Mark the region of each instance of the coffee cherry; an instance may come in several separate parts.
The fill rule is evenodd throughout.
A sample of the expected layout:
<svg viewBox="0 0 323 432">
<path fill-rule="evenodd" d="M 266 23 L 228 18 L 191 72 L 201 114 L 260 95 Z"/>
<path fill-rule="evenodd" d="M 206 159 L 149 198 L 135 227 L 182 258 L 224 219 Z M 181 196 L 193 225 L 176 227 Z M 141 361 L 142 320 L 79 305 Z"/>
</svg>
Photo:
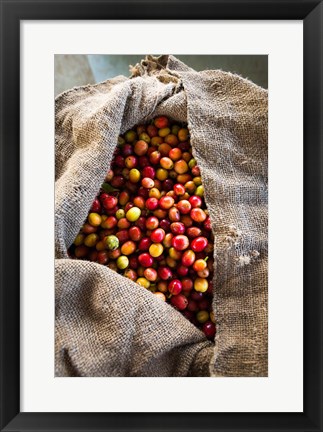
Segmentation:
<svg viewBox="0 0 323 432">
<path fill-rule="evenodd" d="M 153 243 L 155 244 L 151 244 L 151 246 L 149 248 L 149 253 L 152 257 L 156 258 L 160 256 L 163 252 L 164 249 L 162 244 L 160 243 Z"/>
<path fill-rule="evenodd" d="M 177 309 L 181 311 L 187 308 L 188 302 L 187 298 L 184 295 L 180 294 L 178 295 L 176 295 L 172 296 L 170 301 L 173 306 Z"/>
<path fill-rule="evenodd" d="M 161 181 L 165 181 L 163 180 L 167 179 L 168 175 L 168 171 L 166 169 L 162 168 L 158 168 L 156 171 L 156 178 Z"/>
<path fill-rule="evenodd" d="M 180 260 L 182 256 L 182 252 L 181 252 L 177 250 L 173 247 L 170 247 L 168 252 L 170 257 L 175 260 Z"/>
<path fill-rule="evenodd" d="M 189 238 L 195 238 L 201 235 L 202 232 L 200 228 L 194 226 L 187 228 L 186 233 Z"/>
<path fill-rule="evenodd" d="M 140 285 L 147 289 L 150 287 L 150 283 L 146 278 L 142 277 L 141 277 L 139 278 L 138 278 L 136 282 Z"/>
<path fill-rule="evenodd" d="M 207 279 L 198 277 L 198 278 L 195 279 L 194 284 L 194 289 L 199 292 L 203 293 L 207 291 L 208 287 L 208 283 Z"/>
<path fill-rule="evenodd" d="M 164 247 L 169 248 L 171 247 L 172 238 L 174 237 L 172 233 L 166 233 L 165 238 L 164 237 L 163 243 Z"/>
<path fill-rule="evenodd" d="M 207 320 L 208 322 L 209 317 L 209 313 L 207 311 L 203 310 L 199 311 L 196 315 L 196 317 L 199 323 L 204 324 Z"/>
<path fill-rule="evenodd" d="M 133 269 L 137 269 L 139 265 L 137 256 L 133 256 L 135 255 L 129 257 L 129 266 Z"/>
<path fill-rule="evenodd" d="M 120 229 L 126 229 L 130 227 L 130 223 L 127 218 L 122 218 L 120 219 L 119 219 L 117 223 L 117 227 Z"/>
<path fill-rule="evenodd" d="M 169 121 L 167 117 L 163 116 L 158 116 L 160 117 L 156 117 L 154 121 L 154 126 L 155 124 L 156 128 L 160 128 L 159 129 L 167 127 L 169 125 Z"/>
<path fill-rule="evenodd" d="M 170 226 L 171 224 L 169 220 L 167 219 L 163 219 L 161 220 L 160 220 L 159 224 L 160 228 L 162 228 L 165 232 L 170 230 Z"/>
<path fill-rule="evenodd" d="M 182 199 L 182 200 L 178 202 L 177 207 L 181 214 L 186 214 L 190 213 L 191 209 L 191 205 L 190 202 L 184 199 Z"/>
<path fill-rule="evenodd" d="M 212 321 L 208 321 L 206 322 L 205 322 L 202 328 L 202 330 L 208 339 L 213 339 L 215 335 L 216 331 L 216 329 L 214 324 Z"/>
<path fill-rule="evenodd" d="M 84 245 L 81 245 L 76 247 L 74 252 L 77 259 L 78 258 L 83 258 L 87 256 L 89 249 L 89 248 Z"/>
<path fill-rule="evenodd" d="M 158 199 L 153 197 L 149 198 L 148 198 L 145 203 L 146 208 L 150 210 L 155 210 L 158 206 Z"/>
<path fill-rule="evenodd" d="M 193 282 L 190 278 L 186 278 L 186 277 L 181 280 L 182 284 L 182 288 L 183 292 L 191 292 L 191 291 L 193 288 Z"/>
<path fill-rule="evenodd" d="M 208 216 L 204 222 L 203 226 L 207 231 L 211 231 L 212 229 L 211 220 L 209 216 Z"/>
<path fill-rule="evenodd" d="M 150 142 L 150 136 L 145 132 L 143 132 L 139 134 L 139 140 L 145 141 L 145 142 L 149 144 Z"/>
<path fill-rule="evenodd" d="M 166 262 L 167 266 L 171 267 L 169 268 L 173 268 L 177 267 L 178 264 L 176 260 L 175 260 L 169 256 L 166 257 Z"/>
<path fill-rule="evenodd" d="M 190 205 L 191 203 L 192 208 L 201 207 L 202 205 L 202 200 L 200 196 L 194 195 L 189 198 Z"/>
<path fill-rule="evenodd" d="M 204 194 L 204 189 L 203 185 L 198 185 L 200 186 L 197 186 L 195 193 L 195 195 L 199 196 L 203 196 Z"/>
<path fill-rule="evenodd" d="M 190 215 L 193 221 L 198 222 L 204 222 L 207 217 L 207 216 L 204 211 L 200 208 L 194 208 L 190 211 Z"/>
<path fill-rule="evenodd" d="M 182 258 L 182 263 L 183 265 L 188 267 L 192 265 L 194 263 L 195 259 L 195 253 L 191 250 L 187 250 L 183 253 Z"/>
<path fill-rule="evenodd" d="M 154 216 L 151 216 L 147 218 L 145 225 L 146 229 L 150 230 L 154 230 L 155 229 L 159 226 L 159 222 L 158 218 Z"/>
<path fill-rule="evenodd" d="M 138 278 L 137 274 L 133 269 L 129 268 L 127 268 L 123 274 L 124 274 L 124 276 L 132 280 L 132 281 L 136 281 L 137 277 Z M 129 265 L 131 265 L 130 261 L 129 260 Z"/>
<path fill-rule="evenodd" d="M 186 174 L 189 169 L 187 162 L 183 159 L 179 159 L 181 160 L 176 161 L 174 165 L 174 170 L 179 174 Z"/>
<path fill-rule="evenodd" d="M 151 268 L 146 268 L 144 271 L 144 275 L 147 280 L 151 282 L 152 282 L 156 281 L 157 277 L 157 271 L 155 269 Z"/>
<path fill-rule="evenodd" d="M 125 136 L 125 140 L 130 143 L 134 142 L 137 137 L 137 133 L 136 135 L 135 131 L 131 130 L 127 132 L 126 132 Z"/>
<path fill-rule="evenodd" d="M 194 166 L 191 170 L 192 174 L 195 176 L 200 176 L 200 170 L 198 166 Z"/>
<path fill-rule="evenodd" d="M 157 199 L 157 200 L 161 197 L 161 193 L 156 187 L 149 189 L 149 197 L 152 197 Z"/>
<path fill-rule="evenodd" d="M 202 278 L 206 278 L 208 277 L 210 273 L 208 269 L 209 268 L 204 268 L 206 269 L 197 272 L 197 275 Z"/>
<path fill-rule="evenodd" d="M 141 183 L 142 185 L 145 189 L 149 189 L 153 188 L 155 184 L 154 180 L 148 177 L 146 177 L 142 179 Z"/>
<path fill-rule="evenodd" d="M 140 208 L 140 210 L 142 210 L 141 214 L 143 214 L 146 209 L 145 208 L 145 199 L 141 196 L 136 196 L 133 200 L 133 206 Z M 127 211 L 128 210 L 125 206 L 125 210 Z"/>
<path fill-rule="evenodd" d="M 105 229 L 111 229 L 116 227 L 118 222 L 117 218 L 114 216 L 109 216 L 102 222 L 101 223 L 101 227 Z"/>
<path fill-rule="evenodd" d="M 191 181 L 187 181 L 184 186 L 185 187 L 185 191 L 190 194 L 193 194 L 195 192 L 196 188 L 196 186 L 193 181 L 189 180 Z M 192 206 L 192 203 L 191 204 Z"/>
<path fill-rule="evenodd" d="M 151 233 L 150 238 L 153 242 L 157 243 L 161 243 L 164 240 L 165 236 L 165 231 L 161 228 L 157 228 Z"/>
<path fill-rule="evenodd" d="M 136 244 L 135 242 L 130 240 L 131 241 L 126 241 L 126 242 L 122 244 L 121 249 L 121 253 L 124 255 L 130 255 L 135 252 L 136 248 Z"/>
<path fill-rule="evenodd" d="M 164 196 L 159 199 L 159 205 L 161 209 L 163 209 L 167 210 L 173 207 L 175 201 L 174 200 L 171 196 Z"/>
<path fill-rule="evenodd" d="M 138 249 L 141 251 L 148 251 L 150 246 L 152 243 L 152 242 L 149 237 L 145 237 L 141 239 L 138 245 Z"/>
<path fill-rule="evenodd" d="M 177 135 L 179 140 L 182 142 L 183 142 L 187 141 L 189 134 L 188 130 L 187 128 L 183 128 L 179 130 Z"/>
<path fill-rule="evenodd" d="M 170 228 L 173 234 L 177 235 L 180 234 L 184 234 L 185 230 L 185 225 L 181 222 L 173 222 L 170 226 Z"/>
<path fill-rule="evenodd" d="M 193 239 L 191 243 L 191 247 L 194 252 L 200 252 L 204 250 L 207 247 L 208 243 L 207 239 L 205 237 L 201 237 L 201 236 Z"/>
<path fill-rule="evenodd" d="M 158 130 L 156 126 L 154 125 L 148 125 L 146 129 L 147 129 L 147 132 L 150 137 L 151 138 L 156 137 L 158 134 Z"/>
<path fill-rule="evenodd" d="M 129 235 L 130 239 L 134 241 L 134 242 L 138 242 L 143 236 L 143 235 L 139 227 L 135 226 L 133 226 L 129 228 Z"/>
<path fill-rule="evenodd" d="M 171 270 L 167 267 L 163 266 L 160 266 L 157 271 L 159 277 L 164 280 L 168 280 L 172 278 L 173 275 Z"/>
<path fill-rule="evenodd" d="M 97 252 L 97 262 L 104 265 L 105 263 L 106 265 L 109 260 L 108 253 L 109 252 L 105 250 L 101 250 Z"/>
<path fill-rule="evenodd" d="M 104 200 L 102 204 L 105 209 L 112 209 L 117 205 L 118 201 L 116 197 L 114 196 L 108 195 Z"/>
<path fill-rule="evenodd" d="M 167 170 L 169 170 L 173 168 L 174 164 L 172 160 L 170 158 L 166 157 L 163 157 L 161 158 L 159 164 L 160 162 L 161 167 Z"/>
<path fill-rule="evenodd" d="M 188 310 L 192 312 L 197 312 L 198 310 L 198 303 L 195 301 L 191 299 L 189 299 L 187 307 Z"/>
<path fill-rule="evenodd" d="M 170 134 L 170 129 L 168 127 L 164 127 L 164 128 L 159 129 L 158 134 L 159 136 L 164 137 L 165 137 Z"/>
<path fill-rule="evenodd" d="M 182 285 L 181 281 L 177 279 L 173 279 L 173 280 L 169 282 L 168 287 L 168 291 L 173 295 L 178 295 L 182 290 Z"/>
<path fill-rule="evenodd" d="M 205 269 L 206 269 L 207 265 L 207 262 L 203 259 L 199 259 L 195 261 L 193 265 L 193 269 L 197 272 L 199 272 Z"/>
<path fill-rule="evenodd" d="M 118 256 L 117 262 L 116 260 L 117 266 L 119 269 L 123 269 L 127 268 L 129 264 L 129 260 L 126 256 L 122 255 L 119 258 Z"/>
<path fill-rule="evenodd" d="M 155 177 L 155 169 L 151 166 L 147 166 L 142 170 L 142 174 L 143 178 L 147 178 L 154 179 Z"/>
<path fill-rule="evenodd" d="M 176 249 L 181 251 L 187 249 L 189 246 L 189 238 L 184 235 L 176 235 L 172 240 L 172 246 Z M 192 248 L 194 251 L 193 247 Z"/>
<path fill-rule="evenodd" d="M 167 196 L 173 196 L 173 198 L 176 197 L 176 196 L 173 190 L 172 190 L 174 185 L 173 181 L 171 179 L 167 178 L 167 179 L 163 181 L 162 186 L 163 190 L 166 191 L 167 191 Z"/>
<path fill-rule="evenodd" d="M 112 251 L 109 251 L 108 254 L 109 258 L 115 260 L 120 256 L 121 256 L 121 252 L 120 248 L 118 248 Z"/>
<path fill-rule="evenodd" d="M 186 191 L 185 188 L 182 184 L 178 183 L 174 185 L 174 190 L 175 194 L 181 196 L 179 195 L 183 195 Z"/>
<path fill-rule="evenodd" d="M 139 219 L 139 218 L 141 214 L 141 210 L 137 207 L 133 207 L 126 212 L 126 217 L 128 221 L 133 222 L 134 222 Z"/>
<path fill-rule="evenodd" d="M 178 275 L 182 277 L 187 276 L 188 272 L 189 272 L 189 268 L 183 265 L 181 265 L 177 267 L 177 271 Z"/>
<path fill-rule="evenodd" d="M 84 245 L 88 247 L 94 247 L 99 240 L 99 236 L 95 233 L 90 233 L 92 234 L 87 235 L 84 240 Z"/>
<path fill-rule="evenodd" d="M 79 246 L 83 244 L 84 243 L 85 235 L 80 233 L 81 234 L 78 234 L 74 241 L 74 244 L 75 246 Z"/>
<path fill-rule="evenodd" d="M 153 151 L 149 156 L 149 158 L 150 162 L 154 165 L 157 165 L 159 162 L 162 156 L 160 152 L 160 151 L 155 150 L 157 151 Z"/>
<path fill-rule="evenodd" d="M 157 292 L 159 291 L 152 293 L 159 299 L 163 301 L 166 301 L 166 299 L 165 295 L 161 292 Z"/>
<path fill-rule="evenodd" d="M 145 155 L 148 149 L 148 143 L 145 141 L 141 139 L 137 141 L 134 146 L 134 151 L 136 155 L 141 156 Z M 150 142 L 150 139 L 149 140 Z"/>
<path fill-rule="evenodd" d="M 125 164 L 126 168 L 130 169 L 130 170 L 134 168 L 138 165 L 138 159 L 137 157 L 133 155 L 129 155 L 129 156 L 125 158 Z"/>
<path fill-rule="evenodd" d="M 95 199 L 92 204 L 90 211 L 95 213 L 99 213 L 101 210 L 101 204 L 98 198 L 95 198 Z"/>
<path fill-rule="evenodd" d="M 128 240 L 129 240 L 129 234 L 128 230 L 124 229 L 117 231 L 116 234 L 117 238 L 119 239 L 119 243 L 122 244 Z"/>
<path fill-rule="evenodd" d="M 180 159 L 181 159 L 182 154 L 181 150 L 177 147 L 175 147 L 170 150 L 168 155 L 170 159 L 174 160 L 172 161 L 176 161 Z"/>
<path fill-rule="evenodd" d="M 194 290 L 192 291 L 190 296 L 192 300 L 199 302 L 203 300 L 204 298 L 204 294 L 201 292 L 199 292 Z"/>
<path fill-rule="evenodd" d="M 214 262 L 212 255 L 214 247 L 210 217 L 203 198 L 204 189 L 197 161 L 193 156 L 187 127 L 176 123 L 163 116 L 158 116 L 150 125 L 140 124 L 118 137 L 118 145 L 114 153 L 111 168 L 105 176 L 105 182 L 115 189 L 108 193 L 101 189 L 93 202 L 87 218 L 68 253 L 71 258 L 86 259 L 109 267 L 154 293 L 157 299 L 168 302 L 205 333 L 208 338 L 212 340 L 215 334 L 214 315 L 212 311 L 212 301 L 213 289 L 212 282 Z"/>
<path fill-rule="evenodd" d="M 168 212 L 168 217 L 172 222 L 176 222 L 180 221 L 180 217 L 181 217 L 179 210 L 175 207 L 171 207 Z"/>
<path fill-rule="evenodd" d="M 143 253 L 138 256 L 138 260 L 141 266 L 142 265 L 144 267 L 151 267 L 153 264 L 153 258 L 150 254 L 146 253 Z"/>
<path fill-rule="evenodd" d="M 104 241 L 107 248 L 107 249 L 112 250 L 112 251 L 117 249 L 119 246 L 119 240 L 116 236 L 112 235 L 108 235 L 110 236 L 105 237 Z"/>
</svg>

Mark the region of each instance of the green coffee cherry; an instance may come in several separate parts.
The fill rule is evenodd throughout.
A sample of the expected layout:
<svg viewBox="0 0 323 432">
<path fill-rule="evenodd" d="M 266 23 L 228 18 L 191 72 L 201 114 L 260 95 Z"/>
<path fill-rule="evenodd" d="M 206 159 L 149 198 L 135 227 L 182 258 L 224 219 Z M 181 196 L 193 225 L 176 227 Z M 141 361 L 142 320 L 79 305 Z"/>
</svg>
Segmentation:
<svg viewBox="0 0 323 432">
<path fill-rule="evenodd" d="M 110 236 L 105 237 L 104 241 L 106 246 L 109 250 L 116 250 L 119 246 L 119 240 L 116 236 L 112 235 L 108 235 Z"/>
<path fill-rule="evenodd" d="M 129 258 L 128 260 L 127 256 L 122 255 L 118 257 L 117 262 L 117 267 L 122 270 L 127 268 L 129 265 Z"/>
</svg>

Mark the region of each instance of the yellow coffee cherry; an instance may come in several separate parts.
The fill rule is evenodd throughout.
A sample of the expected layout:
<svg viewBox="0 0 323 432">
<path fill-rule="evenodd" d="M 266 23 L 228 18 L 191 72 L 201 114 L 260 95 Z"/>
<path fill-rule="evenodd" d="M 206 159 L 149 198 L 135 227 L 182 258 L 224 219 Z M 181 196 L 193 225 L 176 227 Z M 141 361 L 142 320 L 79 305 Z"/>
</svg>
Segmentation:
<svg viewBox="0 0 323 432">
<path fill-rule="evenodd" d="M 88 216 L 88 221 L 90 225 L 96 227 L 100 225 L 102 221 L 102 220 L 101 216 L 97 213 L 90 213 Z"/>
<path fill-rule="evenodd" d="M 208 288 L 208 283 L 207 279 L 198 277 L 198 278 L 195 279 L 194 284 L 194 289 L 199 292 L 206 292 Z"/>
<path fill-rule="evenodd" d="M 149 254 L 153 257 L 158 257 L 162 254 L 164 249 L 162 244 L 158 243 L 153 243 L 149 248 Z"/>
<path fill-rule="evenodd" d="M 199 311 L 196 315 L 196 320 L 197 318 L 198 322 L 202 324 L 206 322 L 207 320 L 208 322 L 209 317 L 209 313 L 207 311 L 201 310 L 203 311 Z"/>
<path fill-rule="evenodd" d="M 210 313 L 210 319 L 214 324 L 215 322 L 215 315 L 213 311 L 211 312 Z"/>
<path fill-rule="evenodd" d="M 139 277 L 136 281 L 137 283 L 147 289 L 150 287 L 150 283 L 147 279 L 143 277 Z"/>
</svg>

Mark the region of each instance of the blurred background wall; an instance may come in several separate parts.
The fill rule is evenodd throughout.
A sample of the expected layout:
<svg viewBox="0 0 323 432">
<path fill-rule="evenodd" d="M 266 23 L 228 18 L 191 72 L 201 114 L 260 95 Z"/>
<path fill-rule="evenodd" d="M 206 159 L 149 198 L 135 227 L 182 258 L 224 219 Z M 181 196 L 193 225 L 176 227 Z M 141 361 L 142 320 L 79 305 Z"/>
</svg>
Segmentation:
<svg viewBox="0 0 323 432">
<path fill-rule="evenodd" d="M 144 55 L 55 55 L 55 96 L 72 87 L 100 82 L 118 75 L 130 76 L 129 65 L 134 65 L 146 56 Z M 209 69 L 219 69 L 238 74 L 243 77 L 249 79 L 264 88 L 268 88 L 268 57 L 263 55 L 176 55 L 176 57 L 197 71 Z"/>
</svg>

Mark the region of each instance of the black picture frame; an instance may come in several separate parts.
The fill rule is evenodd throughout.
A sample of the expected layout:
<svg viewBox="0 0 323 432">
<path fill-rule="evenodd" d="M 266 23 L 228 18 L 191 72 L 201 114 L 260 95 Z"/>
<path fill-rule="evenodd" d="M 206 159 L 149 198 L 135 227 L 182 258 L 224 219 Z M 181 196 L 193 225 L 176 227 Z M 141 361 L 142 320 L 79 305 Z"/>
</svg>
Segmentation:
<svg viewBox="0 0 323 432">
<path fill-rule="evenodd" d="M 322 413 L 323 409 L 322 388 L 322 309 L 322 173 L 323 39 L 323 3 L 316 0 L 210 0 L 136 1 L 40 0 L 0 0 L 1 10 L 1 173 L 1 246 L 0 250 L 1 300 L 1 392 L 0 396 L 1 412 L 0 431 L 74 431 L 79 430 L 94 431 L 225 431 L 323 431 Z M 304 413 L 42 413 L 20 413 L 20 313 L 19 301 L 20 293 L 19 257 L 20 243 L 19 227 L 20 223 L 19 169 L 20 159 L 19 137 L 20 128 L 20 20 L 39 20 L 152 19 L 218 19 L 303 20 L 304 30 L 304 324 Z"/>
</svg>

